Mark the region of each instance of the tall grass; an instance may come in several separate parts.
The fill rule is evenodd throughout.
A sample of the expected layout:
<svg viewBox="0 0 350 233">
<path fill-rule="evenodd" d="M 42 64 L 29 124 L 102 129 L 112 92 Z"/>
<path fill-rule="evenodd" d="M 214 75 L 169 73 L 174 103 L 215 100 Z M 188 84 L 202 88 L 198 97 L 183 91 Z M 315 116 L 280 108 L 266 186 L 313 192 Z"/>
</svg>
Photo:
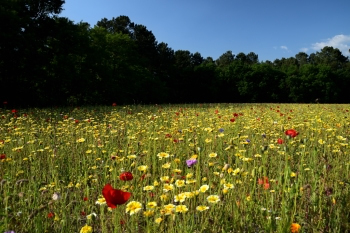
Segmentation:
<svg viewBox="0 0 350 233">
<path fill-rule="evenodd" d="M 0 109 L 0 232 L 12 231 L 19 232 L 208 232 L 290 232 L 292 223 L 300 224 L 299 232 L 350 232 L 349 151 L 349 105 L 255 104 L 204 104 L 200 105 L 171 105 L 75 108 L 71 109 L 23 109 L 15 111 Z M 128 202 L 113 209 L 108 208 L 102 195 L 102 188 L 109 182 L 116 189 L 132 192 L 132 196 Z M 142 210 L 134 214 L 126 213 L 127 204 L 134 200 L 142 204 Z M 133 180 L 121 181 L 118 176 L 125 171 L 133 173 Z M 300 133 L 295 137 L 286 136 L 285 131 L 291 129 Z M 190 159 L 196 159 L 197 163 L 189 168 L 185 162 Z M 215 203 L 210 203 L 207 198 L 212 195 L 220 199 Z M 161 158 L 156 155 L 163 152 L 170 156 Z M 189 210 L 180 212 L 180 205 L 184 205 Z"/>
</svg>

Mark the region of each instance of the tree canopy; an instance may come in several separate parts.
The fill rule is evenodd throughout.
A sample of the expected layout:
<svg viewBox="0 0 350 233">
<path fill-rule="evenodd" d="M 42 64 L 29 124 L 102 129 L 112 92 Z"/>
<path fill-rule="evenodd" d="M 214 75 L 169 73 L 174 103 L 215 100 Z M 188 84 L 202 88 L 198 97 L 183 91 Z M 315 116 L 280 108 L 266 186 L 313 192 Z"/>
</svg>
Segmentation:
<svg viewBox="0 0 350 233">
<path fill-rule="evenodd" d="M 322 102 L 350 102 L 347 88 L 350 83 L 350 65 L 348 57 L 344 56 L 338 48 L 326 47 L 309 55 L 301 51 L 293 57 L 277 59 L 273 61 L 259 61 L 258 54 L 252 52 L 235 54 L 230 50 L 226 51 L 216 61 L 211 57 L 203 58 L 199 51 L 178 50 L 174 51 L 166 42 L 158 42 L 152 31 L 144 25 L 132 22 L 128 16 L 120 16 L 111 19 L 103 18 L 93 27 L 84 22 L 74 23 L 67 18 L 59 17 L 64 0 L 4 0 L 0 8 L 0 19 L 5 22 L 0 33 L 0 81 L 3 88 L 0 94 L 0 101 L 5 101 L 15 106 L 35 106 L 108 104 L 115 102 L 122 104 L 140 103 L 144 104 L 155 103 L 231 102 L 313 102 L 317 99 Z"/>
</svg>

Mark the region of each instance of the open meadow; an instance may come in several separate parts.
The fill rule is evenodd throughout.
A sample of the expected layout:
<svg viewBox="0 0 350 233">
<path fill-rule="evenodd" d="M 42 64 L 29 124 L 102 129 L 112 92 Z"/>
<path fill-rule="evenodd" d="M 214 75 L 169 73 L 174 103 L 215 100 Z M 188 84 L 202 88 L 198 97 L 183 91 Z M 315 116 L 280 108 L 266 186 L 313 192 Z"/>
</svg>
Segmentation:
<svg viewBox="0 0 350 233">
<path fill-rule="evenodd" d="M 56 232 L 107 233 L 200 232 L 257 232 L 350 232 L 350 151 L 349 147 L 350 127 L 350 105 L 302 104 L 194 104 L 188 105 L 117 106 L 39 109 L 0 109 L 0 232 Z"/>
</svg>

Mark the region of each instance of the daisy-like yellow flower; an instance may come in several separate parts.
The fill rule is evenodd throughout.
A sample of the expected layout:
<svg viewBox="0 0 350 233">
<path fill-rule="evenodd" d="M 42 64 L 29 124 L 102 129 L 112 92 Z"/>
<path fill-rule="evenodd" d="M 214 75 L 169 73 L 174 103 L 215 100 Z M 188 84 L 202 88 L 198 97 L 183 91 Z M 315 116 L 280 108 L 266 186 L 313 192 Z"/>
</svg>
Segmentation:
<svg viewBox="0 0 350 233">
<path fill-rule="evenodd" d="M 170 163 L 166 163 L 162 165 L 162 168 L 166 169 L 170 168 L 171 164 Z"/>
<path fill-rule="evenodd" d="M 168 158 L 170 155 L 168 153 L 164 152 L 161 152 L 157 154 L 157 158 L 158 156 L 159 160 L 162 160 L 164 158 Z"/>
<path fill-rule="evenodd" d="M 92 233 L 93 232 L 93 228 L 91 226 L 85 225 L 85 226 L 81 228 L 80 233 Z"/>
<path fill-rule="evenodd" d="M 189 179 L 193 177 L 193 173 L 190 173 L 186 174 L 186 179 Z"/>
<path fill-rule="evenodd" d="M 85 138 L 81 138 L 76 141 L 78 143 L 80 143 L 85 142 Z"/>
<path fill-rule="evenodd" d="M 177 195 L 175 195 L 174 201 L 177 202 L 184 202 L 186 199 L 187 195 L 185 193 L 181 193 Z"/>
<path fill-rule="evenodd" d="M 178 187 L 182 187 L 185 186 L 185 180 L 176 180 L 175 184 L 177 188 Z"/>
<path fill-rule="evenodd" d="M 292 172 L 291 172 L 290 176 L 292 177 L 296 177 L 296 173 Z"/>
<path fill-rule="evenodd" d="M 178 158 L 175 158 L 174 161 L 176 163 L 180 163 L 182 161 Z"/>
<path fill-rule="evenodd" d="M 186 180 L 186 184 L 192 184 L 197 182 L 197 180 L 193 179 L 189 180 Z"/>
<path fill-rule="evenodd" d="M 128 203 L 126 207 L 126 213 L 128 213 L 129 211 L 130 215 L 132 215 L 138 213 L 140 210 L 141 212 L 142 206 L 143 205 L 139 202 L 135 201 L 132 201 Z"/>
<path fill-rule="evenodd" d="M 209 138 L 205 139 L 205 142 L 208 143 L 212 142 L 212 139 L 207 139 Z"/>
<path fill-rule="evenodd" d="M 154 186 L 146 186 L 142 189 L 145 191 L 150 191 L 154 189 Z"/>
<path fill-rule="evenodd" d="M 142 165 L 138 167 L 139 172 L 140 171 L 144 171 L 143 172 L 147 171 L 148 167 L 147 165 Z"/>
<path fill-rule="evenodd" d="M 235 168 L 237 169 L 233 170 L 233 175 L 236 175 L 240 173 L 241 172 L 240 168 Z"/>
<path fill-rule="evenodd" d="M 324 140 L 320 139 L 318 141 L 319 144 L 323 145 L 325 142 Z"/>
<path fill-rule="evenodd" d="M 234 185 L 230 183 L 225 183 L 224 186 L 224 188 L 229 189 L 233 189 L 234 187 Z"/>
<path fill-rule="evenodd" d="M 204 193 L 209 189 L 209 185 L 202 185 L 199 189 L 200 192 Z"/>
<path fill-rule="evenodd" d="M 173 169 L 174 174 L 175 173 L 179 173 L 178 174 L 182 172 L 182 170 L 178 169 Z"/>
<path fill-rule="evenodd" d="M 160 179 L 162 182 L 166 182 L 170 180 L 169 176 L 162 176 L 164 177 L 160 177 Z"/>
<path fill-rule="evenodd" d="M 147 205 L 147 207 L 153 209 L 157 207 L 157 203 L 155 202 L 148 202 Z"/>
<path fill-rule="evenodd" d="M 222 190 L 223 194 L 227 194 L 229 190 L 228 188 L 225 188 Z"/>
<path fill-rule="evenodd" d="M 160 217 L 159 217 L 155 219 L 155 223 L 159 224 L 164 220 Z"/>
<path fill-rule="evenodd" d="M 220 199 L 218 195 L 211 195 L 207 197 L 207 201 L 210 203 L 217 203 L 221 200 Z"/>
<path fill-rule="evenodd" d="M 100 205 L 105 205 L 106 203 L 106 201 L 104 197 L 100 198 L 99 197 L 95 204 Z"/>
<path fill-rule="evenodd" d="M 212 152 L 212 153 L 209 154 L 210 159 L 211 158 L 213 158 L 217 157 L 217 153 Z"/>
<path fill-rule="evenodd" d="M 161 214 L 166 215 L 170 215 L 174 214 L 175 209 L 175 205 L 171 204 L 167 204 L 169 205 L 165 205 L 161 211 Z"/>
<path fill-rule="evenodd" d="M 172 184 L 164 184 L 163 189 L 164 192 L 172 191 L 174 189 L 174 185 Z"/>
<path fill-rule="evenodd" d="M 188 207 L 187 209 L 186 205 L 179 205 L 175 207 L 175 211 L 179 213 L 184 213 L 188 211 Z"/>
<path fill-rule="evenodd" d="M 127 158 L 130 159 L 134 159 L 138 156 L 134 155 L 128 155 Z"/>
<path fill-rule="evenodd" d="M 143 215 L 146 217 L 150 217 L 154 215 L 154 211 L 152 210 L 147 210 L 143 212 Z"/>
<path fill-rule="evenodd" d="M 160 195 L 161 202 L 162 201 L 166 201 L 170 198 L 169 197 L 167 194 L 164 194 Z"/>
<path fill-rule="evenodd" d="M 202 212 L 209 209 L 209 207 L 208 206 L 200 205 L 201 206 L 197 206 L 196 209 L 198 211 Z"/>
</svg>

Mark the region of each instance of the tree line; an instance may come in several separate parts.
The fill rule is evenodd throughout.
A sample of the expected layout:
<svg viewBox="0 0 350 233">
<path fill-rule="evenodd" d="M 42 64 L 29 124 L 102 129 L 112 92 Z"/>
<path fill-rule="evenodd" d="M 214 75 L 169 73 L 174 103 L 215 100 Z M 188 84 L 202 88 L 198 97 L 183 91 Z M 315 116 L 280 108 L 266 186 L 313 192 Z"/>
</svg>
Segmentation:
<svg viewBox="0 0 350 233">
<path fill-rule="evenodd" d="M 260 61 L 254 52 L 234 54 L 229 50 L 215 60 L 211 57 L 203 58 L 199 52 L 193 53 L 187 50 L 173 50 L 166 42 L 158 42 L 152 32 L 146 26 L 132 22 L 128 16 L 121 16 L 110 19 L 103 18 L 93 27 L 84 22 L 75 23 L 67 18 L 59 16 L 65 0 L 3 0 L 0 10 L 1 22 L 8 22 L 2 26 L 0 42 L 0 101 L 5 101 L 17 106 L 46 106 L 110 104 L 114 102 L 121 104 L 224 102 L 314 102 L 341 103 L 350 102 L 348 91 L 350 84 L 350 60 L 342 54 L 338 48 L 326 47 L 309 55 L 301 51 L 293 57 L 278 59 L 271 61 Z"/>
</svg>

